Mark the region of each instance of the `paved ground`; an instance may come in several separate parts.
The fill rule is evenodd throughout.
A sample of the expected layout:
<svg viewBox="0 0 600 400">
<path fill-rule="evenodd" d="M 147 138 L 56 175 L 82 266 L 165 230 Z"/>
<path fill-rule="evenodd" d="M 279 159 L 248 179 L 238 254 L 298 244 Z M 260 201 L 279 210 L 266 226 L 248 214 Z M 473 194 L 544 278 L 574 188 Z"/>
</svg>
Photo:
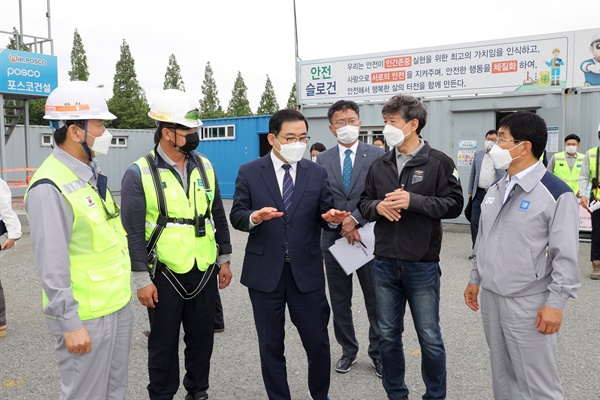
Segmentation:
<svg viewBox="0 0 600 400">
<path fill-rule="evenodd" d="M 41 294 L 27 225 L 15 251 L 8 251 L 0 260 L 0 274 L 6 295 L 9 336 L 0 339 L 0 400 L 14 400 L 58 398 L 59 376 L 52 338 L 48 332 L 40 310 Z M 469 273 L 470 236 L 465 225 L 446 224 L 442 254 L 442 293 L 441 316 L 448 357 L 448 400 L 475 400 L 492 399 L 490 372 L 487 347 L 483 334 L 480 315 L 469 310 L 464 304 L 462 295 Z M 266 399 L 259 366 L 257 342 L 247 290 L 239 282 L 240 268 L 247 234 L 232 230 L 234 252 L 232 266 L 234 278 L 230 287 L 221 292 L 225 309 L 226 330 L 216 336 L 211 377 L 210 398 L 219 400 Z M 589 281 L 589 243 L 580 243 L 580 264 L 582 283 L 578 299 L 568 302 L 558 347 L 558 364 L 567 398 L 573 400 L 600 399 L 600 281 Z M 371 366 L 366 350 L 367 336 L 367 320 L 363 302 L 355 295 L 354 311 L 361 348 L 358 362 L 347 375 L 332 372 L 331 399 L 338 400 L 386 399 L 385 393 Z M 146 340 L 141 331 L 147 327 L 145 310 L 135 301 L 136 319 L 130 357 L 128 400 L 147 399 Z M 289 381 L 293 399 L 307 399 L 306 358 L 297 333 L 288 318 L 286 345 Z M 407 358 L 407 382 L 413 399 L 420 398 L 425 391 L 420 375 L 420 352 L 412 324 L 407 316 L 405 347 Z M 330 322 L 330 334 L 332 342 L 332 360 L 336 360 L 342 353 L 333 336 L 333 328 Z M 175 398 L 183 400 L 185 392 L 180 390 Z M 357 296 L 361 289 L 355 285 Z M 226 206 L 231 207 L 231 201 L 226 201 Z"/>
</svg>

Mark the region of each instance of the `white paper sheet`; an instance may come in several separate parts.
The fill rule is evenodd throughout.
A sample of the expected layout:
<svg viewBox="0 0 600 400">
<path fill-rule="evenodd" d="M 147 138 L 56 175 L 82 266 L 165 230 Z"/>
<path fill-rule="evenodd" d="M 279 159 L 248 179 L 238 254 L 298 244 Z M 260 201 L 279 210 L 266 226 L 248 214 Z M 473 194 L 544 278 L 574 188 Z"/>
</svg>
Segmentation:
<svg viewBox="0 0 600 400">
<path fill-rule="evenodd" d="M 349 244 L 346 238 L 343 237 L 337 240 L 329 249 L 332 254 L 343 269 L 347 275 L 349 275 L 373 259 L 374 244 L 375 240 L 374 235 L 374 223 L 369 223 L 362 227 L 358 230 L 361 236 L 361 243 L 357 242 L 353 245 Z"/>
</svg>

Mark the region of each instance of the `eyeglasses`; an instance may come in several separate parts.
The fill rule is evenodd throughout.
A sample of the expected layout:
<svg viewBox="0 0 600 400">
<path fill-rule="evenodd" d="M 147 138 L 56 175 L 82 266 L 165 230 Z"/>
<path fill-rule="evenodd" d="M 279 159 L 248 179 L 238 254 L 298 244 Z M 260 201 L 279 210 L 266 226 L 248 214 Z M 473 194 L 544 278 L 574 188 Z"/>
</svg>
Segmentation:
<svg viewBox="0 0 600 400">
<path fill-rule="evenodd" d="M 348 120 L 339 120 L 332 124 L 335 126 L 339 128 L 343 127 L 347 125 L 356 125 L 361 122 L 360 121 L 360 120 L 356 118 L 352 118 Z"/>
<path fill-rule="evenodd" d="M 299 142 L 303 144 L 305 144 L 310 140 L 310 136 L 301 137 L 301 138 L 292 137 L 286 138 L 279 135 L 276 135 L 281 137 L 287 141 L 287 144 L 295 144 Z"/>
<path fill-rule="evenodd" d="M 493 140 L 492 141 L 500 145 L 503 143 L 507 142 L 511 142 L 518 143 L 522 142 L 522 140 L 509 139 L 501 138 L 497 138 Z"/>
</svg>

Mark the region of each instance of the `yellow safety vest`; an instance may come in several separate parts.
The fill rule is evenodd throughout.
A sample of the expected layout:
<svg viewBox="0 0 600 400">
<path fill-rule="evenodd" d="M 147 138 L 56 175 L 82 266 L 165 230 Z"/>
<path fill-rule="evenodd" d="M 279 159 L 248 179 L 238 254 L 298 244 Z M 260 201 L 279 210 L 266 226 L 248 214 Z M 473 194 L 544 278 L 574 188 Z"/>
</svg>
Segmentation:
<svg viewBox="0 0 600 400">
<path fill-rule="evenodd" d="M 131 268 L 126 235 L 118 215 L 118 207 L 108 191 L 107 199 L 104 203 L 98 194 L 88 183 L 81 180 L 64 164 L 51 154 L 42 164 L 33 177 L 30 186 L 43 179 L 51 180 L 71 206 L 74 216 L 70 243 L 68 249 L 70 261 L 70 281 L 74 297 L 78 304 L 78 313 L 81 320 L 87 320 L 108 315 L 121 309 L 131 300 L 130 276 Z M 48 299 L 44 291 L 43 296 L 43 307 L 47 305 Z"/>
<path fill-rule="evenodd" d="M 569 185 L 575 194 L 579 191 L 579 174 L 584 158 L 584 154 L 580 153 L 576 153 L 576 160 L 574 165 L 572 169 L 570 169 L 567 159 L 567 153 L 563 151 L 554 155 L 554 165 L 553 174 L 555 175 Z"/>
<path fill-rule="evenodd" d="M 593 177 L 594 178 L 599 178 L 597 174 L 596 168 L 598 153 L 598 147 L 597 147 L 590 150 L 589 151 L 590 173 L 589 181 L 592 182 Z M 594 194 L 597 199 L 600 191 L 600 188 L 596 188 L 596 189 Z M 594 191 L 594 187 L 592 187 L 592 191 Z"/>
<path fill-rule="evenodd" d="M 211 218 L 205 218 L 205 236 L 196 237 L 194 225 L 183 223 L 168 222 L 155 245 L 156 252 L 159 261 L 164 264 L 172 271 L 179 274 L 187 273 L 194 267 L 194 261 L 200 271 L 206 271 L 210 265 L 215 263 L 217 256 L 217 246 Z M 198 168 L 193 169 L 189 177 L 189 199 L 180 182 L 169 168 L 158 168 L 167 206 L 168 217 L 189 220 L 193 220 L 196 215 L 204 215 L 210 202 L 210 207 L 212 211 L 215 182 L 214 170 L 209 160 L 200 156 L 206 172 L 210 190 L 205 190 L 205 186 Z M 158 201 L 152 175 L 146 159 L 142 157 L 134 163 L 140 168 L 142 183 L 145 195 L 146 207 L 145 238 L 147 242 L 158 221 L 159 211 Z"/>
</svg>

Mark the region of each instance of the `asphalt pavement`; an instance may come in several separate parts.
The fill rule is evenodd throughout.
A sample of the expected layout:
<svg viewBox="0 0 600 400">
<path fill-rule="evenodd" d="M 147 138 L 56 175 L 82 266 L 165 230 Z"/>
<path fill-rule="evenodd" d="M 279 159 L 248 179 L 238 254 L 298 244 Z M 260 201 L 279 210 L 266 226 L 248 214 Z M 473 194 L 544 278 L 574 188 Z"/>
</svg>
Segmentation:
<svg viewBox="0 0 600 400">
<path fill-rule="evenodd" d="M 59 375 L 53 337 L 49 333 L 41 311 L 41 292 L 26 219 L 21 210 L 20 215 L 24 224 L 24 234 L 14 250 L 4 252 L 0 257 L 0 276 L 5 292 L 7 307 L 8 335 L 0 340 L 0 400 L 33 400 L 59 397 Z M 471 238 L 467 225 L 445 223 L 441 262 L 442 271 L 441 322 L 447 353 L 448 400 L 477 400 L 492 399 L 489 353 L 483 332 L 480 313 L 473 312 L 465 306 L 462 294 L 467 283 L 470 269 Z M 215 335 L 209 393 L 211 400 L 266 399 L 260 368 L 257 340 L 247 289 L 239 281 L 247 234 L 231 229 L 233 248 L 232 269 L 234 276 L 230 286 L 221 292 L 225 315 L 225 331 Z M 576 400 L 600 399 L 600 281 L 590 281 L 589 243 L 581 241 L 579 249 L 579 266 L 582 282 L 577 299 L 568 301 L 558 342 L 558 367 L 567 399 Z M 368 322 L 359 284 L 355 278 L 353 309 L 357 334 L 361 345 L 357 362 L 347 374 L 336 373 L 332 367 L 330 397 L 334 400 L 387 399 L 380 379 L 376 377 L 366 350 L 368 345 Z M 147 399 L 147 339 L 141 332 L 148 327 L 146 310 L 134 299 L 135 321 L 129 364 L 129 384 L 127 400 Z M 289 384 L 293 399 L 308 400 L 306 356 L 294 327 L 287 317 L 286 352 Z M 420 351 L 410 314 L 407 312 L 404 339 L 407 372 L 406 379 L 411 399 L 419 399 L 425 391 L 420 372 Z M 334 339 L 332 321 L 329 326 L 333 364 L 341 355 L 341 349 Z M 174 399 L 183 399 L 186 391 L 181 387 Z M 183 342 L 180 343 L 180 365 L 183 372 Z M 231 207 L 231 200 L 225 200 L 227 210 Z"/>
</svg>

